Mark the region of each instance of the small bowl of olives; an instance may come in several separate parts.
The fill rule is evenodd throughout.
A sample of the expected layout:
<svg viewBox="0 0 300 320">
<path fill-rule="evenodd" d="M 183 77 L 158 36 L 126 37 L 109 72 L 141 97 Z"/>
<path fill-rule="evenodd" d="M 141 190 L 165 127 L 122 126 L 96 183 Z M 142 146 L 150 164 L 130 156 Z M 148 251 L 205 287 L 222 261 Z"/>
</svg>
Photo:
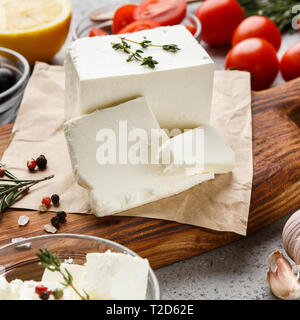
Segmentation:
<svg viewBox="0 0 300 320">
<path fill-rule="evenodd" d="M 12 50 L 0 47 L 0 125 L 6 124 L 14 121 L 19 107 L 23 97 L 24 91 L 30 75 L 30 69 L 29 65 L 27 61 L 23 56 L 16 52 Z"/>
</svg>

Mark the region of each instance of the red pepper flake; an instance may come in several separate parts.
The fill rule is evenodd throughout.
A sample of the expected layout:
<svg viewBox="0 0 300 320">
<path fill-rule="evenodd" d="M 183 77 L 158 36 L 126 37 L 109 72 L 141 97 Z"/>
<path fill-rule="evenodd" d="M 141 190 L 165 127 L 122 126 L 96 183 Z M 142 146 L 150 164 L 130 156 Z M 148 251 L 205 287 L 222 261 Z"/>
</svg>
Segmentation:
<svg viewBox="0 0 300 320">
<path fill-rule="evenodd" d="M 5 169 L 0 169 L 0 177 L 3 177 L 5 173 Z"/>
<path fill-rule="evenodd" d="M 37 295 L 39 295 L 43 292 L 47 292 L 48 290 L 48 288 L 46 286 L 42 285 L 38 285 L 35 287 L 35 291 Z"/>
<path fill-rule="evenodd" d="M 43 204 L 47 206 L 48 208 L 51 204 L 51 198 L 49 197 L 44 197 L 41 202 Z"/>
<path fill-rule="evenodd" d="M 27 166 L 30 171 L 33 171 L 35 169 L 36 165 L 36 160 L 32 158 L 32 160 L 28 161 L 27 162 Z"/>
<path fill-rule="evenodd" d="M 24 196 L 28 194 L 30 190 L 30 188 L 26 188 L 23 192 L 22 194 L 24 195 Z"/>
</svg>

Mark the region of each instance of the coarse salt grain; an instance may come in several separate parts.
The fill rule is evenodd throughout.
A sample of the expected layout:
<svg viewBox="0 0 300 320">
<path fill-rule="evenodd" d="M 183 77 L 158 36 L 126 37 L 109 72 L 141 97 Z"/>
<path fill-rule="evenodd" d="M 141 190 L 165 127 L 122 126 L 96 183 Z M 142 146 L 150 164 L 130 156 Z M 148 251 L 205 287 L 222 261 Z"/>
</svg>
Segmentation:
<svg viewBox="0 0 300 320">
<path fill-rule="evenodd" d="M 27 239 L 25 238 L 20 237 L 16 238 L 13 238 L 11 239 L 11 243 L 16 243 Z"/>
<path fill-rule="evenodd" d="M 27 242 L 16 246 L 15 248 L 18 250 L 27 250 L 31 248 L 31 243 L 29 242 Z M 22 241 L 26 240 L 26 238 L 18 237 L 20 238 L 13 238 L 11 239 L 11 243 L 16 244 L 14 243 L 18 243 Z"/>
<path fill-rule="evenodd" d="M 74 264 L 72 263 L 74 262 L 72 258 L 68 257 L 70 258 L 64 260 L 64 263 L 70 264 Z"/>
<path fill-rule="evenodd" d="M 48 224 L 44 226 L 44 230 L 48 233 L 52 233 L 53 234 L 57 232 L 57 230 L 54 226 L 50 225 L 48 225 Z"/>
<path fill-rule="evenodd" d="M 21 215 L 23 216 L 20 216 L 18 220 L 18 224 L 21 226 L 23 226 L 27 225 L 29 221 L 29 217 L 27 216 Z"/>
</svg>

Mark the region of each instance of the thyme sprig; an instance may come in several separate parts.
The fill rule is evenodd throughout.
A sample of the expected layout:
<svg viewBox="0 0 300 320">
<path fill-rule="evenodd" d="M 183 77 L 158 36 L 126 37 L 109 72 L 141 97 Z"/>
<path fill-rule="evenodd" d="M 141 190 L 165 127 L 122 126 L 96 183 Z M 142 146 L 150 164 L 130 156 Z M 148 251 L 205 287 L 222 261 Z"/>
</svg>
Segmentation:
<svg viewBox="0 0 300 320">
<path fill-rule="evenodd" d="M 53 255 L 48 248 L 43 249 L 39 249 L 39 252 L 36 253 L 37 257 L 42 261 L 38 264 L 52 272 L 59 272 L 65 281 L 61 283 L 64 287 L 71 287 L 74 291 L 80 298 L 82 300 L 89 300 L 89 295 L 83 290 L 84 291 L 84 295 L 81 294 L 78 289 L 74 286 L 73 281 L 73 277 L 66 267 L 63 271 L 61 267 L 61 262 L 60 258 L 56 255 Z"/>
<path fill-rule="evenodd" d="M 152 41 L 148 40 L 145 37 L 144 40 L 141 42 L 139 42 L 128 39 L 122 36 L 121 41 L 130 42 L 139 45 L 143 48 L 154 47 L 162 48 L 163 50 L 172 52 L 176 52 L 180 50 L 182 50 L 178 47 L 179 46 L 175 44 L 171 44 L 161 45 L 153 44 Z"/>
<path fill-rule="evenodd" d="M 33 180 L 20 180 L 9 171 L 7 169 L 3 169 L 3 165 L 0 164 L 0 169 L 3 170 L 3 174 L 7 178 L 0 178 L 0 213 L 4 212 L 12 205 L 18 200 L 27 194 L 28 190 L 33 186 L 39 183 L 53 178 L 55 176 L 53 175 L 41 179 Z M 2 183 L 4 182 L 11 182 L 9 183 Z"/>
<path fill-rule="evenodd" d="M 117 51 L 120 50 L 127 54 L 129 54 L 129 56 L 126 61 L 129 62 L 133 61 L 133 60 L 141 62 L 142 67 L 143 66 L 147 66 L 153 70 L 158 63 L 158 61 L 154 60 L 152 56 L 143 57 L 144 51 L 138 49 L 134 51 L 131 50 L 131 46 L 128 42 L 138 45 L 145 49 L 151 46 L 161 48 L 166 51 L 172 52 L 176 52 L 181 49 L 176 44 L 156 45 L 152 43 L 152 41 L 146 39 L 146 38 L 141 42 L 139 42 L 125 38 L 126 37 L 121 37 L 121 42 L 119 43 L 115 43 L 111 42 L 112 48 Z"/>
</svg>

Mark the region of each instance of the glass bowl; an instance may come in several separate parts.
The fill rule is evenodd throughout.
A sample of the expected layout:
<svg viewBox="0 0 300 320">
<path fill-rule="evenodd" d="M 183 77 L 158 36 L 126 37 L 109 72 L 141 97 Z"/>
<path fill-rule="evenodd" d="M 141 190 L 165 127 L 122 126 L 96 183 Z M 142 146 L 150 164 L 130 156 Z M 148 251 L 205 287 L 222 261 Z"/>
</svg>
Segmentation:
<svg viewBox="0 0 300 320">
<path fill-rule="evenodd" d="M 112 25 L 112 17 L 114 13 L 120 6 L 131 3 L 140 3 L 140 0 L 130 0 L 132 1 L 124 0 L 115 0 L 113 4 L 105 4 L 95 9 L 89 11 L 79 20 L 77 24 L 75 24 L 72 30 L 72 36 L 73 40 L 80 39 L 78 38 L 88 37 L 90 29 L 94 27 L 100 28 L 107 32 L 108 34 L 112 33 L 111 29 Z M 199 37 L 201 32 L 201 24 L 199 19 L 194 15 L 190 13 L 187 13 L 186 17 L 181 24 L 188 25 L 192 24 L 196 26 L 196 31 L 194 35 L 195 39 Z M 94 22 L 89 18 L 100 14 L 102 15 L 104 21 L 100 22 Z"/>
<path fill-rule="evenodd" d="M 74 263 L 82 265 L 86 262 L 86 253 L 98 252 L 102 253 L 108 250 L 115 252 L 125 253 L 138 258 L 138 255 L 129 249 L 115 242 L 101 238 L 87 235 L 67 234 L 56 234 L 54 235 L 46 235 L 27 238 L 21 241 L 0 247 L 0 275 L 5 275 L 8 282 L 15 279 L 40 281 L 44 270 L 45 269 L 38 265 L 39 260 L 35 254 L 41 248 L 48 248 L 53 254 L 57 254 L 62 261 L 71 258 Z M 148 279 L 148 283 L 146 300 L 160 300 L 160 291 L 157 279 L 152 269 L 150 268 Z"/>
<path fill-rule="evenodd" d="M 29 64 L 25 58 L 20 54 L 12 50 L 6 48 L 0 47 L 0 67 L 4 67 L 9 69 L 13 71 L 17 77 L 17 81 L 14 85 L 4 92 L 0 93 L 0 125 L 6 124 L 14 121 L 16 117 L 17 112 L 23 97 L 24 91 L 30 75 L 30 69 Z"/>
</svg>

